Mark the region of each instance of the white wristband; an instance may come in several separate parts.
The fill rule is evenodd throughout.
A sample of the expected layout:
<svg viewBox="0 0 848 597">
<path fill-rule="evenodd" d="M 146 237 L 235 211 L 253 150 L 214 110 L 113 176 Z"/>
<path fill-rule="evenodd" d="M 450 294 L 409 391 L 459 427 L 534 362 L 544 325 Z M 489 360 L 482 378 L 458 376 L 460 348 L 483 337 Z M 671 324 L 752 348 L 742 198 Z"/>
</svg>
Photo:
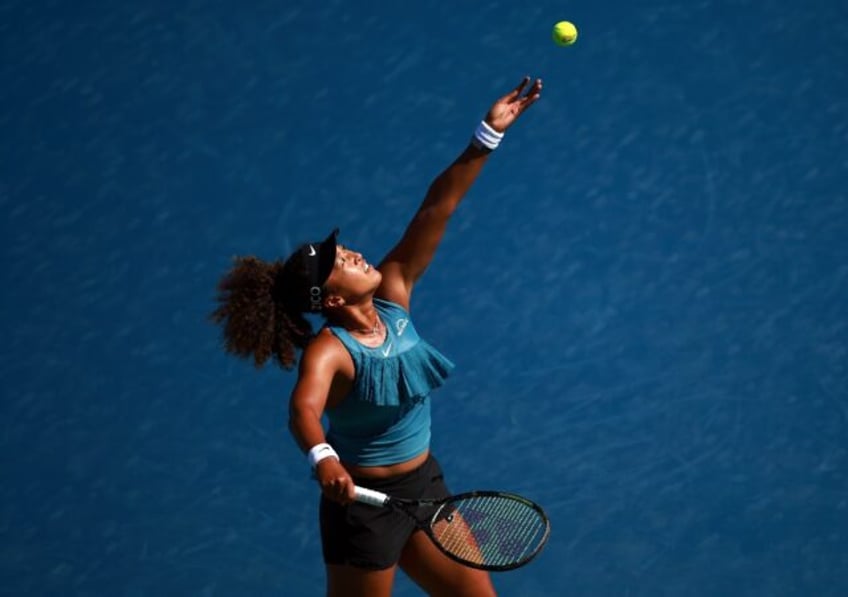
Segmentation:
<svg viewBox="0 0 848 597">
<path fill-rule="evenodd" d="M 322 460 L 329 457 L 333 457 L 339 460 L 339 456 L 331 446 L 327 443 L 319 443 L 310 449 L 307 456 L 310 465 L 313 469 Z"/>
<path fill-rule="evenodd" d="M 504 133 L 495 131 L 494 129 L 483 120 L 476 129 L 473 136 L 472 141 L 477 147 L 492 150 L 497 148 L 504 136 Z"/>
</svg>

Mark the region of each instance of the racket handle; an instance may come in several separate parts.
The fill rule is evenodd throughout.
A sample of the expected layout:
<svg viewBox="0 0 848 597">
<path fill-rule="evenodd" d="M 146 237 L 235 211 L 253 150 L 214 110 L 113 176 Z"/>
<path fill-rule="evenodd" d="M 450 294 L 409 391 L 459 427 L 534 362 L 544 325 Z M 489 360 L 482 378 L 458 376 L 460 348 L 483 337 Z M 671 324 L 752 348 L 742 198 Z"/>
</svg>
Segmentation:
<svg viewBox="0 0 848 597">
<path fill-rule="evenodd" d="M 390 500 L 388 495 L 378 491 L 365 488 L 359 486 L 355 486 L 355 497 L 356 501 L 375 506 L 384 506 Z"/>
</svg>

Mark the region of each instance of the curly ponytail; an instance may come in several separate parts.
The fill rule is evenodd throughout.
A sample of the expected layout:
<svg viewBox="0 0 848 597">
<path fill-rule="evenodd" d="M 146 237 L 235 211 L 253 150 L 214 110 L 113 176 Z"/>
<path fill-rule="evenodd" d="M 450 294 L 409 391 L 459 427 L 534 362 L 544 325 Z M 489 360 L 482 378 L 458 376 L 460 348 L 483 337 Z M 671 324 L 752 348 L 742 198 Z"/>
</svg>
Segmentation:
<svg viewBox="0 0 848 597">
<path fill-rule="evenodd" d="M 257 368 L 261 368 L 272 355 L 283 369 L 290 370 L 295 366 L 297 359 L 296 349 L 303 349 L 314 335 L 312 327 L 302 314 L 285 308 L 284 301 L 274 298 L 279 294 L 275 288 L 284 264 L 279 261 L 269 263 L 255 257 L 245 257 L 236 257 L 230 271 L 223 276 L 218 284 L 217 307 L 210 315 L 210 320 L 223 325 L 224 348 L 227 352 L 246 359 L 252 357 Z"/>
</svg>

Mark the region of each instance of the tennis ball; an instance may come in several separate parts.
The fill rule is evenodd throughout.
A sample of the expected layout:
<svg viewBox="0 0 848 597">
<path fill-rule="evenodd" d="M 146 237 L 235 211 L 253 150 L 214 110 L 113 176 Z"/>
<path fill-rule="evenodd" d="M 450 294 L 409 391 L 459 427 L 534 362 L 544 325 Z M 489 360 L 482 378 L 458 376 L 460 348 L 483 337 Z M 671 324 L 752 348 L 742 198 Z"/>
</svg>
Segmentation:
<svg viewBox="0 0 848 597">
<path fill-rule="evenodd" d="M 560 46 L 567 46 L 571 45 L 576 41 L 578 34 L 576 27 L 570 21 L 560 21 L 553 27 L 552 37 L 555 43 Z"/>
</svg>

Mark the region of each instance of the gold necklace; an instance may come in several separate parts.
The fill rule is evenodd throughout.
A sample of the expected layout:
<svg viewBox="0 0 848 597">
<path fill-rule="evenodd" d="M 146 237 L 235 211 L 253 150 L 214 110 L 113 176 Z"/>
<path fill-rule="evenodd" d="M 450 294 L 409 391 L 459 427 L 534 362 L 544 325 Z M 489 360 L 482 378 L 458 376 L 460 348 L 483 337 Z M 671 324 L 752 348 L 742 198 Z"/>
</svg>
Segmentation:
<svg viewBox="0 0 848 597">
<path fill-rule="evenodd" d="M 374 326 L 369 330 L 356 330 L 356 333 L 364 335 L 375 336 L 377 335 L 381 328 L 381 321 L 379 315 L 378 315 L 375 322 Z"/>
</svg>

